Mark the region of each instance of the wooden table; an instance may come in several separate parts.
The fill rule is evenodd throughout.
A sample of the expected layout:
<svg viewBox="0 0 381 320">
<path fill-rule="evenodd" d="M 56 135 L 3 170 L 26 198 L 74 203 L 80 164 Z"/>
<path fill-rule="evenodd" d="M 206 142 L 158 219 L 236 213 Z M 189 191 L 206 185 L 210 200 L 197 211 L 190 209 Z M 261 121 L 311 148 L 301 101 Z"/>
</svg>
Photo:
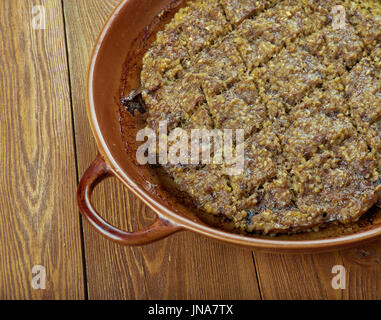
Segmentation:
<svg viewBox="0 0 381 320">
<path fill-rule="evenodd" d="M 308 255 L 279 255 L 262 253 L 230 247 L 188 232 L 179 233 L 155 244 L 137 248 L 121 247 L 103 239 L 81 220 L 76 203 L 76 188 L 79 178 L 96 155 L 96 146 L 89 127 L 85 109 L 85 77 L 92 46 L 106 18 L 117 4 L 117 0 L 0 0 L 0 7 L 0 178 L 0 299 L 256 299 L 381 299 L 381 241 L 365 247 L 326 254 Z M 97 208 L 113 223 L 130 230 L 147 225 L 152 221 L 153 213 L 119 183 L 111 179 L 98 188 L 95 195 Z M 346 290 L 332 289 L 332 268 L 335 264 L 346 267 Z M 35 290 L 32 286 L 32 267 L 39 264 L 46 268 L 46 290 Z M 31 11 L 34 5 L 43 5 L 46 11 L 46 30 L 36 30 L 31 26 L 35 14 Z"/>
</svg>

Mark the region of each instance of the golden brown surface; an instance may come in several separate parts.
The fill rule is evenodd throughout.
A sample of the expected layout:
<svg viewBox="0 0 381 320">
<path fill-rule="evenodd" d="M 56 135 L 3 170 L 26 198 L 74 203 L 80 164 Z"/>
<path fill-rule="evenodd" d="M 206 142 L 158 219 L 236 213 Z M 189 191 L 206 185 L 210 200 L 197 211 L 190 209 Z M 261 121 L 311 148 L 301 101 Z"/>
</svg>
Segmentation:
<svg viewBox="0 0 381 320">
<path fill-rule="evenodd" d="M 251 251 L 240 248 L 234 248 L 200 236 L 192 232 L 181 232 L 161 241 L 142 247 L 121 246 L 102 238 L 88 223 L 82 222 L 83 244 L 82 251 L 84 284 L 87 289 L 81 298 L 92 300 L 173 299 L 260 299 L 260 295 Z M 78 166 L 78 176 L 82 175 L 97 154 L 97 147 L 90 127 L 85 108 L 86 72 L 90 56 L 97 37 L 108 16 L 120 2 L 119 0 L 64 0 L 65 17 L 70 70 L 74 121 L 74 129 L 65 131 L 76 144 L 78 152 L 71 154 L 73 167 Z M 109 179 L 97 187 L 93 197 L 94 205 L 106 220 L 124 230 L 135 231 L 152 224 L 155 214 L 117 179 Z M 78 213 L 75 199 L 69 202 L 66 195 L 61 203 L 65 209 L 64 214 L 73 225 L 77 222 Z M 74 291 L 81 287 L 82 283 L 70 283 L 71 287 L 66 290 L 66 297 L 71 298 Z M 63 289 L 57 279 L 51 279 L 48 287 L 56 292 Z M 16 278 L 13 289 L 20 295 L 24 292 L 19 286 L 20 280 Z M 16 1 L 8 0 L 9 5 L 17 12 Z M 8 213 L 17 215 L 17 208 Z M 229 271 L 238 267 L 238 274 Z M 28 287 L 31 279 L 25 278 L 25 282 Z M 0 298 L 13 296 L 3 293 Z M 67 250 L 73 246 L 67 241 Z M 60 188 L 59 182 L 53 188 Z M 71 236 L 78 241 L 78 236 Z M 67 261 L 59 263 L 68 265 Z M 0 271 L 4 270 L 0 263 Z M 66 267 L 66 272 L 72 271 Z M 65 107 L 70 109 L 70 104 Z"/>
<path fill-rule="evenodd" d="M 85 240 L 84 252 L 86 265 L 86 275 L 89 299 L 251 299 L 381 299 L 380 261 L 381 257 L 380 241 L 358 248 L 329 253 L 302 255 L 283 255 L 262 253 L 228 246 L 190 232 L 179 233 L 163 241 L 143 247 L 122 247 L 103 239 L 85 223 L 83 229 Z M 120 0 L 65 0 L 64 4 L 70 56 L 71 84 L 76 131 L 66 130 L 67 134 L 73 136 L 80 151 L 77 155 L 78 173 L 80 176 L 96 155 L 95 141 L 89 126 L 84 105 L 87 62 L 97 35 L 111 10 L 118 4 Z M 135 196 L 126 190 L 117 179 L 111 179 L 97 188 L 94 200 L 97 208 L 107 220 L 127 230 L 133 230 L 152 222 L 152 212 Z M 333 275 L 331 271 L 333 265 L 344 265 L 347 271 L 347 290 L 334 290 L 331 284 Z M 17 277 L 17 269 L 13 266 L 12 273 L 15 277 L 13 289 L 16 295 L 6 294 L 2 286 L 2 298 L 20 296 L 26 291 L 20 288 L 20 281 Z M 48 284 L 56 290 L 61 289 L 55 279 Z M 9 205 L 8 214 L 17 214 L 18 209 Z M 17 11 L 17 1 L 9 0 L 8 4 Z M 75 288 L 74 284 L 66 293 L 68 298 Z M 5 110 L 12 110 L 12 103 L 7 103 Z M 66 196 L 63 205 L 67 209 L 69 204 Z M 29 285 L 29 279 L 24 279 L 24 284 Z M 5 229 L 5 234 L 13 232 L 9 229 Z M 9 203 L 3 193 L 4 203 Z M 17 241 L 7 244 L 17 246 Z M 75 224 L 75 219 L 68 220 Z M 2 272 L 5 264 L 1 264 Z M 70 246 L 67 241 L 66 248 Z"/>
<path fill-rule="evenodd" d="M 378 121 L 381 115 L 380 50 L 380 1 L 333 1 L 294 0 L 274 1 L 237 1 L 197 0 L 191 2 L 190 6 L 180 10 L 158 37 L 144 58 L 142 75 L 143 95 L 148 108 L 148 124 L 155 127 L 159 120 L 169 119 L 170 129 L 184 125 L 190 128 L 198 128 L 197 123 L 188 124 L 202 103 L 215 129 L 245 129 L 245 168 L 241 176 L 227 176 L 227 166 L 182 167 L 168 171 L 181 190 L 186 192 L 200 209 L 216 216 L 229 217 L 238 229 L 268 234 L 297 232 L 338 221 L 344 224 L 355 221 L 378 201 L 381 195 Z M 343 4 L 347 14 L 345 29 L 335 29 L 332 22 L 331 8 Z M 152 66 L 167 55 L 160 52 L 163 38 L 170 39 L 164 48 L 172 48 L 177 54 L 164 69 Z M 157 70 L 160 80 L 154 87 L 151 83 L 152 70 Z M 204 21 L 204 16 L 217 16 L 214 22 Z M 178 40 L 171 37 L 173 28 L 178 32 Z"/>
<path fill-rule="evenodd" d="M 29 31 L 25 13 L 32 12 L 30 7 L 20 11 L 27 1 L 1 0 L 0 29 L 8 36 L 4 39 L 8 43 L 22 38 L 26 46 L 33 42 L 33 57 L 26 57 L 25 51 L 13 51 L 10 46 L 3 50 L 0 62 L 4 78 L 10 81 L 3 87 L 2 103 L 2 128 L 8 128 L 2 146 L 3 164 L 0 175 L 10 184 L 4 184 L 0 197 L 1 234 L 0 299 L 44 298 L 89 299 L 305 299 L 381 299 L 381 276 L 381 250 L 380 241 L 357 248 L 330 253 L 302 255 L 290 255 L 268 254 L 228 246 L 190 232 L 179 233 L 170 238 L 148 246 L 131 248 L 119 246 L 102 238 L 88 225 L 78 226 L 78 215 L 75 196 L 76 162 L 79 177 L 96 155 L 96 145 L 87 118 L 85 104 L 86 69 L 94 42 L 103 24 L 120 0 L 63 0 L 65 17 L 55 1 L 39 1 L 52 14 L 47 22 L 54 21 L 54 32 Z M 30 178 L 44 186 L 46 200 L 52 193 L 56 198 L 56 206 L 51 219 L 47 219 L 46 210 L 33 210 L 33 217 L 51 226 L 50 221 L 58 220 L 59 228 L 46 228 L 38 236 L 30 237 L 26 227 L 15 233 L 15 228 L 7 227 L 17 219 L 18 225 L 27 227 L 31 210 L 35 208 L 25 202 L 13 201 L 12 188 L 25 183 L 25 174 L 17 175 L 19 164 L 11 163 L 6 159 L 28 159 L 22 144 L 20 127 L 12 127 L 11 123 L 17 119 L 16 113 L 25 110 L 61 110 L 49 118 L 56 128 L 48 131 L 46 117 L 28 117 L 29 126 L 41 127 L 39 136 L 45 141 L 42 150 L 48 151 L 51 159 L 59 157 L 60 161 L 52 161 L 49 170 L 40 170 L 38 180 Z M 152 212 L 135 196 L 127 191 L 117 179 L 111 179 L 95 189 L 94 204 L 106 219 L 127 230 L 134 230 L 152 221 Z M 65 20 L 69 61 L 63 53 L 59 55 L 55 64 L 62 66 L 61 72 L 68 61 L 71 72 L 62 82 L 63 72 L 53 77 L 50 72 L 39 72 L 52 65 L 45 50 L 47 43 L 61 44 L 65 41 L 64 27 L 61 19 Z M 40 103 L 36 104 L 30 96 L 20 95 L 26 89 L 24 70 L 37 70 L 46 88 L 44 98 L 50 107 Z M 49 263 L 47 289 L 35 291 L 31 286 L 31 265 L 37 263 L 45 264 L 47 260 L 53 263 Z M 331 271 L 333 265 L 344 265 L 347 271 L 347 290 L 334 290 L 331 285 L 333 275 Z M 72 110 L 70 106 L 69 89 L 60 97 L 65 103 L 57 101 L 57 94 L 50 94 L 49 86 L 58 82 L 71 89 Z M 84 247 L 78 245 L 79 235 L 75 232 L 65 233 L 69 227 L 84 234 Z M 70 173 L 65 169 L 61 176 L 53 177 L 51 173 L 63 169 L 63 162 L 65 168 L 71 167 Z M 23 68 L 16 72 L 13 58 L 22 61 Z M 58 147 L 55 135 L 49 133 L 58 129 L 62 140 Z M 52 246 L 63 233 L 67 234 L 60 246 Z M 69 125 L 71 110 L 75 121 L 75 129 Z M 78 152 L 66 144 L 75 140 Z M 38 170 L 40 164 L 34 163 L 31 169 Z M 44 248 L 48 250 L 42 255 L 37 253 Z M 72 267 L 74 260 L 78 262 L 78 267 Z M 69 185 L 71 191 L 61 191 Z M 30 140 L 38 135 L 29 134 Z M 43 42 L 35 41 L 37 35 Z M 48 186 L 40 181 L 49 181 Z M 33 254 L 28 248 L 34 248 Z"/>
</svg>

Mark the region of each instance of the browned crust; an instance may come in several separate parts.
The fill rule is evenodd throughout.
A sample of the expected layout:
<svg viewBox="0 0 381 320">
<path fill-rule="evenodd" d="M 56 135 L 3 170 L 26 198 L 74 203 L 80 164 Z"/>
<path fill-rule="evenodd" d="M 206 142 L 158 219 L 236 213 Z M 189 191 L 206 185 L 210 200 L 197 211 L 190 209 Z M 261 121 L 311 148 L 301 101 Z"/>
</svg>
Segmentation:
<svg viewBox="0 0 381 320">
<path fill-rule="evenodd" d="M 200 209 L 212 215 L 228 217 L 235 227 L 249 232 L 278 233 L 298 232 L 335 222 L 346 224 L 357 220 L 380 199 L 381 185 L 381 96 L 380 55 L 381 37 L 380 4 L 378 0 L 316 1 L 312 0 L 254 1 L 238 1 L 196 0 L 180 11 L 158 36 L 152 47 L 145 56 L 142 74 L 143 96 L 148 108 L 148 125 L 156 127 L 159 120 L 168 119 L 172 130 L 180 125 L 188 130 L 201 127 L 245 129 L 245 167 L 243 175 L 236 177 L 227 176 L 227 165 L 185 166 L 168 167 L 167 172 Z M 340 4 L 347 9 L 347 28 L 336 31 L 332 26 L 331 7 Z"/>
</svg>

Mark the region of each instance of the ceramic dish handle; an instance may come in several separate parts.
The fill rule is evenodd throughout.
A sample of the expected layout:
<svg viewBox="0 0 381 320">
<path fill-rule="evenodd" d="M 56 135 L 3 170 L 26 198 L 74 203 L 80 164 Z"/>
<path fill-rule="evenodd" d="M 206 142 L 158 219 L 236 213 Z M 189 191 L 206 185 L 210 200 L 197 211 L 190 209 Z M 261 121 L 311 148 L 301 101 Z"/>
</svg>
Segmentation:
<svg viewBox="0 0 381 320">
<path fill-rule="evenodd" d="M 77 194 L 78 205 L 83 216 L 98 232 L 108 239 L 123 245 L 141 245 L 151 243 L 166 237 L 182 229 L 178 226 L 172 224 L 172 223 L 157 216 L 156 221 L 150 226 L 143 230 L 135 232 L 127 232 L 119 229 L 111 225 L 100 216 L 91 203 L 91 196 L 94 189 L 101 181 L 113 175 L 111 170 L 99 154 L 84 174 L 79 184 Z"/>
</svg>

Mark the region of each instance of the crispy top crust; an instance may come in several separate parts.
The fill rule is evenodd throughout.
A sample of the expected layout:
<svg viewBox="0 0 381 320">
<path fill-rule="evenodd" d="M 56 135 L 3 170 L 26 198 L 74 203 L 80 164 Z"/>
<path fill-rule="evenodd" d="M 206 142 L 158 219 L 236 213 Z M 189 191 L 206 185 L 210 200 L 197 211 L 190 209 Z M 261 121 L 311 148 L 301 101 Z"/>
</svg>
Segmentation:
<svg viewBox="0 0 381 320">
<path fill-rule="evenodd" d="M 334 222 L 349 223 L 357 220 L 381 198 L 381 0 L 194 0 L 176 14 L 173 20 L 158 35 L 150 50 L 145 54 L 141 76 L 144 98 L 148 111 L 147 125 L 156 129 L 160 120 L 168 120 L 170 130 L 180 127 L 186 130 L 197 129 L 244 129 L 244 170 L 240 176 L 228 175 L 229 164 L 163 166 L 166 171 L 199 209 L 209 214 L 231 220 L 235 227 L 245 231 L 269 234 L 301 232 Z M 340 4 L 346 9 L 346 26 L 341 29 L 334 28 L 332 8 Z"/>
</svg>

